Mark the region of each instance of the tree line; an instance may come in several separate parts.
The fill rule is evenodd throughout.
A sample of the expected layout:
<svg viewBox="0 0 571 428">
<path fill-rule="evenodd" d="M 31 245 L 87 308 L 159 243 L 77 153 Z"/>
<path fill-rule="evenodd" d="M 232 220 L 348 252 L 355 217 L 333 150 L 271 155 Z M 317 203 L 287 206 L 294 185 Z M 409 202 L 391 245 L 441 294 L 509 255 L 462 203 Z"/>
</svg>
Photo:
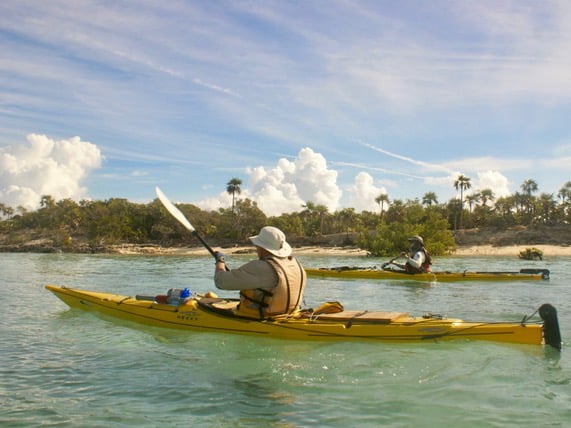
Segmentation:
<svg viewBox="0 0 571 428">
<path fill-rule="evenodd" d="M 347 244 L 355 244 L 375 255 L 388 256 L 396 254 L 407 247 L 407 237 L 418 234 L 425 238 L 429 251 L 436 255 L 452 252 L 456 247 L 452 231 L 463 228 L 490 227 L 505 228 L 518 225 L 549 224 L 569 224 L 571 220 L 571 181 L 566 183 L 556 195 L 541 193 L 538 197 L 538 187 L 534 180 L 526 180 L 521 186 L 522 193 L 496 198 L 490 188 L 463 195 L 471 186 L 469 177 L 460 175 L 454 184 L 461 196 L 439 204 L 435 192 L 427 192 L 421 199 L 391 200 L 385 193 L 374 199 L 380 205 L 380 212 L 365 211 L 358 213 L 352 207 L 331 212 L 324 206 L 308 201 L 296 212 L 268 217 L 259 208 L 256 202 L 248 198 L 239 199 L 241 180 L 235 177 L 228 182 L 226 190 L 232 197 L 232 207 L 207 212 L 192 204 L 177 204 L 201 235 L 216 245 L 247 244 L 247 237 L 256 234 L 265 224 L 281 228 L 292 242 L 333 234 L 345 234 Z M 40 209 L 28 211 L 20 207 L 16 210 L 0 203 L 3 219 L 0 223 L 0 231 L 14 242 L 22 237 L 23 232 L 52 239 L 55 246 L 71 252 L 78 241 L 93 247 L 125 243 L 139 244 L 150 243 L 167 246 L 189 245 L 191 237 L 187 231 L 174 220 L 157 199 L 147 204 L 133 203 L 121 198 L 77 202 L 71 199 L 54 200 L 49 194 L 41 197 Z"/>
</svg>

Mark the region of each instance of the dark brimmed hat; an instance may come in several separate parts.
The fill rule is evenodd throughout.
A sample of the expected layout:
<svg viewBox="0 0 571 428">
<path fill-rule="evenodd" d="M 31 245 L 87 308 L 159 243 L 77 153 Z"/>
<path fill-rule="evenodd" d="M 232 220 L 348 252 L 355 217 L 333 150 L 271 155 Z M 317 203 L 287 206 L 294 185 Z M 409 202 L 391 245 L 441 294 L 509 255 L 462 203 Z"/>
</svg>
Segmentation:
<svg viewBox="0 0 571 428">
<path fill-rule="evenodd" d="M 416 235 L 409 238 L 408 237 L 408 241 L 414 241 L 418 242 L 422 245 L 424 246 L 424 242 L 422 237 L 418 235 Z"/>
</svg>

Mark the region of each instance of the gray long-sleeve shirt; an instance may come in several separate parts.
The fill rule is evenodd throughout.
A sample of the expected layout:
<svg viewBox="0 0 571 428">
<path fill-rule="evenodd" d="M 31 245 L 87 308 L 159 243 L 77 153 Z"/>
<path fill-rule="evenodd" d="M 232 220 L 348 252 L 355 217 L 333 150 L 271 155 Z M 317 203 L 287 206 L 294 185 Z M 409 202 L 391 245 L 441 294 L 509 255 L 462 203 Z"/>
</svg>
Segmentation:
<svg viewBox="0 0 571 428">
<path fill-rule="evenodd" d="M 253 260 L 235 269 L 224 271 L 216 271 L 214 277 L 215 286 L 220 289 L 229 290 L 241 290 L 257 288 L 274 288 L 278 283 L 278 278 L 276 273 L 269 263 L 263 260 Z"/>
</svg>

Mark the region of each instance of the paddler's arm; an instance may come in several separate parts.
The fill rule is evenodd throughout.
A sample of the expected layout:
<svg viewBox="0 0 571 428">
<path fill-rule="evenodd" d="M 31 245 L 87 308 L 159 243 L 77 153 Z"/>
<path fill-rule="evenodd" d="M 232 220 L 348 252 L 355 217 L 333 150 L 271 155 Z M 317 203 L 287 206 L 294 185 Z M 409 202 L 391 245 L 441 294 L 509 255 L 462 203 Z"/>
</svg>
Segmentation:
<svg viewBox="0 0 571 428">
<path fill-rule="evenodd" d="M 275 271 L 268 262 L 260 260 L 253 260 L 243 265 L 236 269 L 229 270 L 225 270 L 225 266 L 223 262 L 216 262 L 214 278 L 215 286 L 220 289 L 231 290 L 242 290 L 258 288 L 272 288 L 276 286 L 278 282 L 278 278 Z"/>
<path fill-rule="evenodd" d="M 215 260 L 215 270 L 217 271 L 221 270 L 224 271 L 228 270 L 226 268 L 224 254 L 220 252 L 216 251 L 214 254 Z"/>
<path fill-rule="evenodd" d="M 400 254 L 392 259 L 386 264 L 387 266 L 391 264 L 402 269 L 406 269 L 406 265 L 405 267 L 406 262 L 409 258 L 407 252 L 401 252 Z M 404 259 L 405 263 L 398 263 L 395 261 L 400 259 Z"/>
</svg>

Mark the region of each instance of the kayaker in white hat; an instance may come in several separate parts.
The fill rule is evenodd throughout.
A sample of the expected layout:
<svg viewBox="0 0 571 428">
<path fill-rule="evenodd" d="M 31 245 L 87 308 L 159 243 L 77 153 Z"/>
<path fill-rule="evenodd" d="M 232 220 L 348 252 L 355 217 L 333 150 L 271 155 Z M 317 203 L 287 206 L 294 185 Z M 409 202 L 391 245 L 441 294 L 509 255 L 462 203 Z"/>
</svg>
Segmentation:
<svg viewBox="0 0 571 428">
<path fill-rule="evenodd" d="M 416 235 L 407 239 L 410 243 L 410 252 L 403 252 L 398 256 L 382 266 L 384 269 L 391 264 L 403 269 L 408 273 L 414 274 L 417 273 L 426 273 L 430 272 L 430 266 L 432 263 L 432 259 L 425 247 L 423 237 Z M 397 263 L 394 261 L 399 259 L 404 259 L 404 263 Z"/>
<path fill-rule="evenodd" d="M 271 226 L 264 226 L 257 235 L 249 238 L 257 249 L 258 259 L 249 262 L 236 269 L 228 270 L 225 264 L 224 255 L 219 252 L 215 252 L 216 264 L 214 281 L 217 288 L 227 290 L 240 290 L 240 302 L 237 313 L 241 315 L 262 318 L 291 313 L 300 308 L 306 283 L 306 273 L 300 262 L 292 256 L 292 248 L 287 242 L 284 233 L 278 228 Z"/>
</svg>

